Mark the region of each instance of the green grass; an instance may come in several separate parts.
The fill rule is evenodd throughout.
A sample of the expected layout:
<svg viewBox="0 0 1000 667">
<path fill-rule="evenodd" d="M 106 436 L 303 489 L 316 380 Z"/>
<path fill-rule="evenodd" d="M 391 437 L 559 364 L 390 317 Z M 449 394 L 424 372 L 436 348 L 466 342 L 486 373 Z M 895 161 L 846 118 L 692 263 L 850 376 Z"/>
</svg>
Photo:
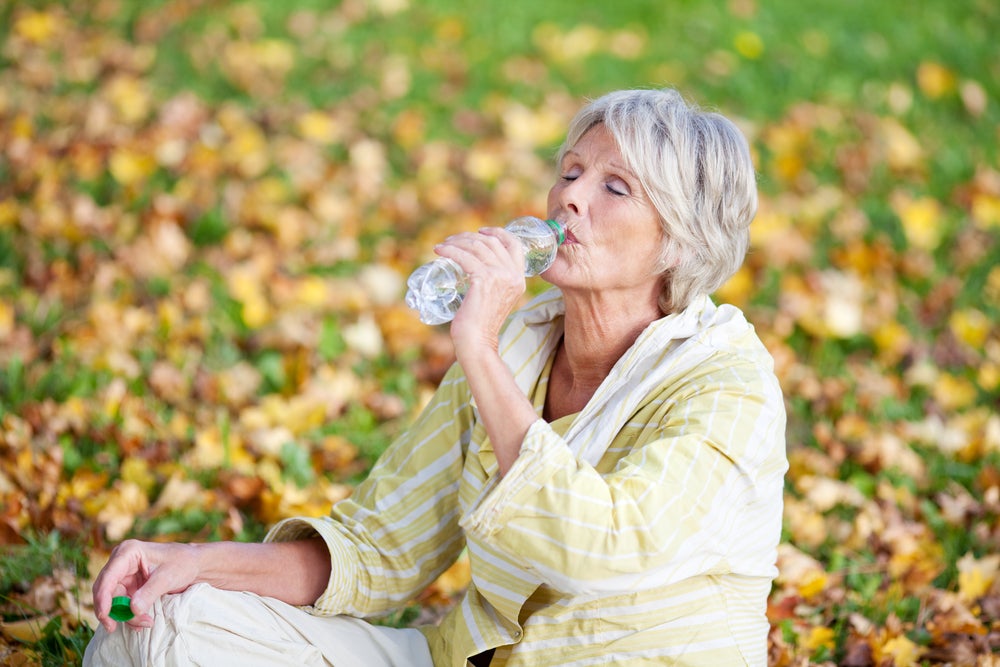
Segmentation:
<svg viewBox="0 0 1000 667">
<path fill-rule="evenodd" d="M 933 586 L 955 591 L 959 557 L 992 553 L 998 517 L 990 510 L 958 522 L 942 513 L 937 498 L 958 488 L 980 501 L 1000 466 L 1000 453 L 982 452 L 964 458 L 925 442 L 910 442 L 928 472 L 921 480 L 854 460 L 867 444 L 835 433 L 840 419 L 857 416 L 874 430 L 919 421 L 934 410 L 945 418 L 1000 408 L 998 388 L 980 388 L 973 405 L 952 410 L 939 407 L 933 388 L 905 379 L 919 361 L 974 381 L 989 349 L 949 356 L 949 314 L 962 307 L 980 309 L 996 329 L 1000 308 L 989 281 L 1000 259 L 996 229 L 973 235 L 967 198 L 978 176 L 1000 170 L 1000 72 L 995 41 L 1000 31 L 1000 5 L 990 0 L 903 2 L 626 0 L 607 2 L 513 0 L 469 6 L 452 0 L 413 0 L 399 14 L 376 9 L 392 3 L 273 2 L 36 0 L 30 7 L 55 12 L 72 34 L 85 33 L 98 44 L 119 42 L 121 63 L 108 56 L 91 78 L 67 75 L 86 53 L 65 53 L 55 44 L 45 55 L 56 76 L 48 83 L 26 76 L 14 51 L 13 25 L 26 3 L 0 4 L 0 39 L 9 45 L 0 57 L 0 129 L 7 135 L 17 112 L 31 119 L 33 145 L 52 162 L 37 170 L 0 157 L 0 199 L 36 216 L 0 223 L 0 317 L 9 309 L 30 340 L 27 362 L 0 338 L 0 456 L 17 461 L 14 447 L 31 446 L 35 461 L 52 461 L 66 481 L 82 473 L 106 474 L 114 483 L 124 461 L 163 450 L 180 460 L 198 431 L 217 429 L 227 446 L 222 468 L 173 467 L 212 490 L 234 469 L 229 451 L 239 429 L 239 413 L 213 394 L 212 375 L 244 361 L 261 375 L 257 396 L 292 396 L 299 388 L 301 363 L 364 379 L 362 393 L 379 391 L 402 400 L 404 416 L 382 416 L 359 394 L 348 399 L 338 417 L 291 440 L 269 459 L 288 483 L 305 488 L 320 478 L 355 483 L 365 471 L 317 471 L 309 452 L 323 437 L 341 437 L 357 445 L 362 461 L 372 462 L 405 425 L 428 383 L 417 370 L 419 348 L 362 356 L 351 349 L 344 331 L 360 316 L 350 305 L 302 319 L 316 346 L 304 352 L 247 326 L 243 304 L 230 292 L 226 270 L 276 244 L 273 234 L 227 213 L 233 193 L 273 178 L 287 190 L 287 205 L 301 211 L 312 203 L 275 159 L 260 176 L 246 177 L 227 164 L 212 173 L 209 195 L 188 203 L 179 218 L 192 255 L 179 272 L 144 277 L 110 271 L 105 299 L 155 323 L 130 349 L 139 371 L 125 386 L 142 404 L 108 407 L 108 388 L 118 376 L 92 338 L 119 321 L 89 323 L 87 294 L 99 266 L 111 270 L 153 217 L 157 194 L 181 197 L 188 172 L 161 165 L 135 190 L 118 183 L 103 163 L 97 174 L 77 173 L 67 157 L 75 146 L 58 140 L 83 125 L 72 113 L 105 94 L 111 73 L 132 75 L 150 90 L 154 117 L 165 101 L 194 93 L 217 122 L 222 108 L 239 109 L 276 155 L 303 110 L 333 111 L 349 126 L 349 139 L 321 149 L 328 163 L 344 170 L 354 141 L 367 137 L 385 145 L 390 168 L 375 200 L 351 202 L 340 234 L 355 234 L 358 252 L 307 263 L 305 248 L 331 240 L 310 238 L 288 253 L 275 275 L 288 279 L 303 275 L 351 280 L 366 263 L 386 263 L 403 272 L 418 259 L 413 238 L 471 215 L 503 219 L 496 192 L 462 174 L 464 149 L 502 138 L 503 103 L 559 109 L 616 88 L 676 85 L 689 97 L 739 120 L 758 154 L 760 190 L 771 203 L 792 201 L 792 225 L 807 236 L 814 254 L 803 264 L 773 266 L 751 255 L 755 283 L 746 308 L 755 322 L 818 378 L 820 393 L 789 392 L 789 450 L 832 457 L 845 448 L 833 474 L 873 500 L 888 489 L 916 497 L 902 517 L 929 528 L 945 563 Z M 884 363 L 871 331 L 843 337 L 818 333 L 784 312 L 788 277 L 815 279 L 817 270 L 855 271 L 845 253 L 853 242 L 881 257 L 888 277 L 864 274 L 866 288 L 898 300 L 895 316 L 916 342 L 903 358 Z M 837 644 L 807 657 L 817 662 L 842 659 L 852 612 L 881 624 L 894 614 L 921 645 L 930 643 L 918 599 L 895 594 L 875 544 L 851 551 L 831 536 L 809 552 L 846 583 L 844 599 L 825 603 L 812 620 L 836 628 Z M 34 528 L 21 535 L 25 544 L 3 548 L 0 597 L 12 600 L 56 564 L 85 574 L 88 551 L 107 546 L 91 516 L 78 536 Z M 216 506 L 141 515 L 129 535 L 148 538 L 259 539 L 266 526 L 244 507 L 242 532 L 229 535 L 224 512 Z M 438 209 L 423 201 L 413 216 L 397 212 L 393 194 L 408 187 L 421 197 L 437 183 L 420 180 L 422 149 L 435 142 L 458 148 L 439 180 L 455 186 L 465 209 Z M 943 241 L 927 255 L 928 269 L 915 262 L 892 198 L 900 193 L 940 201 Z M 112 232 L 65 234 L 29 226 L 52 199 L 86 197 L 116 217 Z M 227 46 L 260 44 L 262 39 L 284 44 L 293 59 L 287 75 L 268 84 L 264 75 L 242 79 L 227 68 Z M 77 659 L 90 631 L 54 623 L 37 649 L 46 665 Z M 896 171 L 886 163 L 882 122 L 904 127 L 927 157 L 917 169 Z M 161 359 L 188 371 L 193 396 L 178 406 L 154 391 L 150 370 Z M 38 437 L 53 410 L 75 398 L 88 409 L 84 426 Z M 804 180 L 789 182 L 780 175 L 781 132 L 798 133 Z M 195 310 L 203 286 L 210 302 L 202 328 L 171 330 L 161 309 Z M 861 367 L 898 380 L 900 389 L 867 403 L 855 372 Z M 427 129 L 415 147 L 397 142 L 397 124 L 415 113 Z M 938 95 L 921 87 L 928 66 L 942 66 L 955 80 Z M 836 231 L 837 216 L 856 211 L 866 222 L 856 239 Z M 410 85 L 391 95 L 391 62 L 405 63 Z M 839 194 L 837 204 L 816 214 L 809 199 L 826 188 Z M 871 160 L 865 178 L 855 182 L 845 159 Z M 838 505 L 825 518 L 850 524 L 858 509 Z M 121 142 L 153 141 L 138 128 L 123 130 Z M 411 606 L 384 622 L 404 626 L 417 614 Z M 104 138 L 92 143 L 106 162 L 114 141 Z M 786 638 L 793 645 L 803 628 L 783 621 Z M 155 492 L 168 474 L 154 464 Z M 548 160 L 555 146 L 539 144 L 537 154 Z M 962 96 L 985 96 L 981 111 Z M 323 176 L 341 188 L 342 170 Z M 0 481 L 19 475 L 11 462 Z M 264 237 L 271 245 L 244 245 Z M 823 427 L 837 437 L 818 438 Z"/>
</svg>

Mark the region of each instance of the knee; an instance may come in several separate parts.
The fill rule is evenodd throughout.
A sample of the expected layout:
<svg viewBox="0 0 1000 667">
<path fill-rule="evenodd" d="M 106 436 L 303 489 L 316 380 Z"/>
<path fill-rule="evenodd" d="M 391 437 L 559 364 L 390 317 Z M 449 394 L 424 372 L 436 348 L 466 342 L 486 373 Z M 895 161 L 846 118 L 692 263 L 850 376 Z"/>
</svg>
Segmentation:
<svg viewBox="0 0 1000 667">
<path fill-rule="evenodd" d="M 85 650 L 83 660 L 83 667 L 126 666 L 134 664 L 131 651 L 126 638 L 124 629 L 119 629 L 112 633 L 107 632 L 103 626 L 99 626 Z"/>
<path fill-rule="evenodd" d="M 226 615 L 220 608 L 219 596 L 227 593 L 214 588 L 207 584 L 195 584 L 181 593 L 166 596 L 154 607 L 158 617 L 153 620 L 157 623 L 165 622 L 174 628 L 213 622 Z"/>
</svg>

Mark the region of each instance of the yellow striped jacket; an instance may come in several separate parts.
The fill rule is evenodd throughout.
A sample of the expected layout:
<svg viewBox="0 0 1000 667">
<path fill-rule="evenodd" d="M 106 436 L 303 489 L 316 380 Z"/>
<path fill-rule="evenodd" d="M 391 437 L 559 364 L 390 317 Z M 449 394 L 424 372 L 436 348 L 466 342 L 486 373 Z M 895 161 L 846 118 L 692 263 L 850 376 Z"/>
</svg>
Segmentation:
<svg viewBox="0 0 1000 667">
<path fill-rule="evenodd" d="M 466 594 L 438 626 L 423 628 L 436 665 L 465 667 L 467 657 L 495 647 L 493 667 L 557 665 L 766 665 L 766 601 L 773 577 L 781 523 L 783 478 L 787 467 L 784 439 L 785 409 L 770 356 L 739 310 L 701 297 L 685 310 L 653 322 L 621 359 L 582 412 L 548 423 L 540 418 L 529 429 L 516 462 L 502 479 L 460 366 L 453 366 L 416 422 L 383 455 L 351 497 L 334 505 L 329 517 L 285 519 L 270 531 L 267 540 L 291 540 L 318 533 L 328 544 L 333 566 L 327 589 L 310 609 L 313 613 L 378 616 L 408 603 L 467 549 L 473 577 Z M 553 352 L 561 336 L 563 305 L 558 289 L 545 292 L 511 318 L 501 337 L 501 355 L 541 415 Z"/>
</svg>

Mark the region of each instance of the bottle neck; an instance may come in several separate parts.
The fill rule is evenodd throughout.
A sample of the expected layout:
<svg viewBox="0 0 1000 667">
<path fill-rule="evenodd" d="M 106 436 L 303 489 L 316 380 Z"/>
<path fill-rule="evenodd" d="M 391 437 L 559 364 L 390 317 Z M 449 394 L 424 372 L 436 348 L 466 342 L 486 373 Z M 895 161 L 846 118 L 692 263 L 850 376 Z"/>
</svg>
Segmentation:
<svg viewBox="0 0 1000 667">
<path fill-rule="evenodd" d="M 557 237 L 557 245 L 562 245 L 565 240 L 565 228 L 561 224 L 554 220 L 548 219 L 544 221 L 552 228 L 555 233 Z"/>
</svg>

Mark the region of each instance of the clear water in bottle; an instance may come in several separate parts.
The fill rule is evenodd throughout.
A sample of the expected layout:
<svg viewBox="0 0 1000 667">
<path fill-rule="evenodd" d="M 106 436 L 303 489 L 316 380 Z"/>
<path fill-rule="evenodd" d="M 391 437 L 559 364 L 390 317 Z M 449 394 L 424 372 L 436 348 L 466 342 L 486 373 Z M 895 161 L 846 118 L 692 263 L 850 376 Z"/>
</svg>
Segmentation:
<svg viewBox="0 0 1000 667">
<path fill-rule="evenodd" d="M 447 258 L 440 258 L 416 268 L 407 281 L 408 290 L 405 301 L 409 307 L 417 310 L 423 323 L 433 325 L 441 324 L 451 321 L 460 306 L 469 285 L 468 277 L 456 262 Z"/>
<path fill-rule="evenodd" d="M 446 323 L 453 319 L 469 287 L 468 277 L 454 261 L 446 258 L 439 258 L 416 269 L 407 280 L 408 290 L 405 300 L 408 306 L 418 311 L 422 322 L 433 325 Z M 521 240 L 525 253 L 525 277 L 534 276 L 546 270 L 554 261 L 559 245 L 563 242 L 565 235 L 563 228 L 556 221 L 547 221 L 531 216 L 523 216 L 508 223 L 505 228 Z"/>
</svg>

